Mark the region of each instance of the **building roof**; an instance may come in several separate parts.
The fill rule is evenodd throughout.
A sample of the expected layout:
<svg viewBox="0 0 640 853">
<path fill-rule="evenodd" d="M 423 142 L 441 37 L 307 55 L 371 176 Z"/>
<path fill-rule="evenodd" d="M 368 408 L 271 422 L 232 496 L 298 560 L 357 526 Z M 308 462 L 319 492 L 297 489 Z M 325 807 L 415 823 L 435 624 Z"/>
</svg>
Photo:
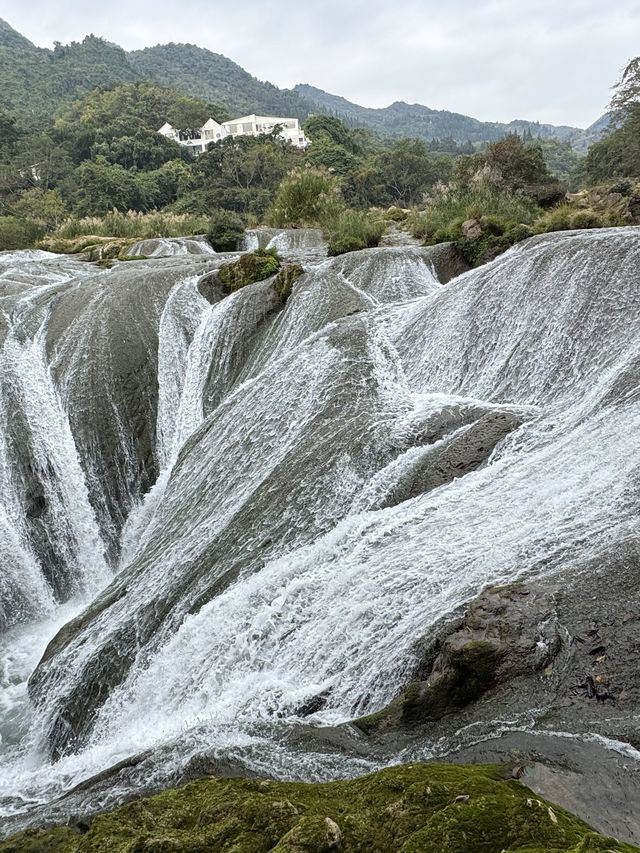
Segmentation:
<svg viewBox="0 0 640 853">
<path fill-rule="evenodd" d="M 247 122 L 271 122 L 275 124 L 290 121 L 296 121 L 297 119 L 290 117 L 271 116 L 251 114 L 223 122 L 223 126 L 227 126 L 231 124 L 237 124 Z"/>
</svg>

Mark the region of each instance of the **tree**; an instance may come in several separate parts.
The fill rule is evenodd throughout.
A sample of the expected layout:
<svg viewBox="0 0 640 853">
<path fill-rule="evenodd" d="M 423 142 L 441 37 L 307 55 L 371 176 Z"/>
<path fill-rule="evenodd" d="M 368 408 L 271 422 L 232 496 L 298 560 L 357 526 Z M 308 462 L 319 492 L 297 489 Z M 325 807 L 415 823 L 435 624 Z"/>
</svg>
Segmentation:
<svg viewBox="0 0 640 853">
<path fill-rule="evenodd" d="M 96 161 L 88 161 L 80 165 L 65 184 L 63 195 L 73 208 L 74 212 L 80 216 L 100 216 L 114 209 L 124 212 L 131 209 L 140 209 L 140 191 L 134 174 L 121 166 L 110 164 L 103 158 L 97 158 Z"/>
<path fill-rule="evenodd" d="M 393 204 L 405 207 L 419 202 L 426 191 L 440 179 L 447 177 L 450 171 L 451 158 L 443 154 L 436 158 L 431 156 L 425 143 L 420 140 L 405 139 L 394 142 L 380 153 L 377 159 L 377 165 L 384 196 L 378 201 L 385 204 Z"/>
<path fill-rule="evenodd" d="M 634 178 L 640 177 L 640 57 L 636 57 L 629 63 L 615 87 L 610 106 L 613 116 L 610 132 L 589 149 L 586 160 L 586 171 L 589 182 L 594 183 L 615 178 L 627 177 Z"/>
<path fill-rule="evenodd" d="M 590 147 L 586 159 L 586 171 L 589 182 L 593 184 L 617 178 L 640 178 L 640 107 L 636 107 L 628 112 L 623 125 L 614 129 L 601 140 Z"/>
<path fill-rule="evenodd" d="M 261 218 L 272 201 L 279 184 L 285 175 L 301 161 L 302 155 L 299 150 L 272 135 L 256 137 L 228 137 L 210 146 L 208 150 L 196 160 L 193 171 L 193 192 L 181 202 L 181 209 L 206 214 L 220 207 Z"/>
<path fill-rule="evenodd" d="M 490 168 L 495 171 L 500 180 L 512 190 L 522 189 L 532 185 L 550 183 L 553 179 L 545 161 L 541 146 L 534 144 L 527 144 L 516 134 L 510 134 L 488 146 L 484 156 L 485 161 Z"/>
<path fill-rule="evenodd" d="M 631 60 L 627 65 L 620 79 L 614 88 L 614 94 L 610 103 L 610 110 L 615 114 L 623 118 L 627 117 L 629 113 L 634 111 L 640 104 L 640 55 Z"/>
<path fill-rule="evenodd" d="M 14 153 L 15 146 L 21 135 L 21 133 L 17 126 L 15 117 L 8 112 L 0 108 L 0 158 L 7 158 Z"/>
</svg>

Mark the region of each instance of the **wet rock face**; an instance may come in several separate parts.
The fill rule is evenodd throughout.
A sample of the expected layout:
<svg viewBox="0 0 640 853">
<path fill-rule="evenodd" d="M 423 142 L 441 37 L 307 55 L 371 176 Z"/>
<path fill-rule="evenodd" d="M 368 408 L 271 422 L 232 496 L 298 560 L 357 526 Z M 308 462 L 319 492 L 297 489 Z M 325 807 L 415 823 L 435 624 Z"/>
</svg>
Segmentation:
<svg viewBox="0 0 640 853">
<path fill-rule="evenodd" d="M 412 725 L 437 720 L 464 707 L 498 685 L 524 675 L 532 675 L 542 670 L 554 660 L 562 648 L 562 633 L 556 614 L 553 597 L 544 591 L 518 584 L 491 589 L 472 602 L 464 616 L 448 626 L 426 643 L 427 647 L 418 672 L 419 679 L 410 684 L 396 701 L 387 709 L 356 721 L 356 725 L 365 731 L 370 732 L 396 725 Z"/>
<path fill-rule="evenodd" d="M 133 244 L 126 252 L 127 257 L 139 257 L 154 258 L 190 255 L 215 254 L 215 252 L 204 235 L 191 238 L 154 238 L 143 240 Z"/>
<path fill-rule="evenodd" d="M 510 433 L 521 425 L 523 420 L 520 414 L 499 411 L 485 413 L 465 428 L 445 433 L 433 447 L 431 452 L 427 452 L 403 473 L 384 496 L 371 504 L 370 508 L 383 508 L 393 506 L 442 486 L 479 468 L 486 463 L 496 446 Z"/>
</svg>

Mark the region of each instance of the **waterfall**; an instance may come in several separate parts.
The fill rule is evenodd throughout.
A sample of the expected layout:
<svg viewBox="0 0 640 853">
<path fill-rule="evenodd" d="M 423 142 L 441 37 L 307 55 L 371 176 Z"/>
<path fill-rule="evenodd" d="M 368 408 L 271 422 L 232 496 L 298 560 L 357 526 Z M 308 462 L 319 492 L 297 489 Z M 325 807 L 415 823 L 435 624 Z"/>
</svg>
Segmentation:
<svg viewBox="0 0 640 853">
<path fill-rule="evenodd" d="M 123 265 L 136 270 L 80 281 L 35 319 L 7 324 L 0 364 L 0 546 L 9 571 L 0 588 L 5 609 L 20 623 L 42 617 L 37 628 L 16 624 L 6 635 L 5 728 L 10 734 L 0 764 L 0 813 L 18 825 L 77 783 L 130 756 L 150 751 L 145 770 L 157 780 L 176 778 L 192 757 L 214 753 L 253 770 L 281 777 L 329 778 L 361 772 L 363 759 L 327 748 L 301 747 L 290 740 L 306 705 L 312 726 L 336 725 L 384 707 L 412 677 L 420 656 L 416 644 L 440 620 L 489 585 L 527 577 L 572 577 L 615 546 L 638 537 L 637 447 L 640 430 L 640 293 L 636 283 L 640 252 L 638 228 L 535 237 L 491 263 L 444 283 L 448 261 L 439 248 L 389 247 L 323 260 L 314 253 L 284 306 L 267 280 L 227 296 L 205 284 L 218 258 L 187 258 Z M 111 419 L 126 423 L 127 446 L 158 460 L 152 486 L 133 500 L 122 531 L 119 572 L 98 596 L 107 572 L 86 473 L 103 482 L 90 453 L 99 454 L 99 430 L 70 425 L 67 408 L 80 392 L 80 366 L 93 358 L 101 370 L 112 361 L 113 347 L 82 347 L 65 371 L 51 375 L 50 353 L 65 354 L 60 318 L 122 312 L 126 304 L 147 327 L 138 364 L 158 370 L 134 387 L 149 395 L 128 421 L 116 392 Z M 47 511 L 47 548 L 35 534 L 33 515 L 25 507 L 25 461 L 27 457 Z M 54 636 L 69 611 L 56 610 L 56 599 L 89 596 L 83 613 Z M 41 561 L 51 552 L 71 580 L 61 597 Z M 43 662 L 17 652 L 31 629 L 39 651 L 51 639 Z M 133 769 L 109 795 L 115 801 L 141 781 Z M 29 447 L 18 452 L 9 423 L 26 424 Z M 469 467 L 465 454 L 474 435 L 482 452 Z M 21 277 L 31 265 L 54 263 L 35 256 L 22 264 Z M 16 272 L 5 273 L 7 289 L 20 287 Z M 22 686 L 33 669 L 30 708 Z M 84 428 L 93 438 L 76 447 Z M 144 424 L 153 408 L 153 430 Z"/>
</svg>

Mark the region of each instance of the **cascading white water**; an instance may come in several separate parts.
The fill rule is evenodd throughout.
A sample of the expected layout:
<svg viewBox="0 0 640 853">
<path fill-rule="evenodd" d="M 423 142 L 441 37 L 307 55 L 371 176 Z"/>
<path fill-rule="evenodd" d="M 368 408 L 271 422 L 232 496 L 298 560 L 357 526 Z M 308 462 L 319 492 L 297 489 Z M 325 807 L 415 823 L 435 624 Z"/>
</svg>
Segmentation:
<svg viewBox="0 0 640 853">
<path fill-rule="evenodd" d="M 104 558 L 104 548 L 89 501 L 84 477 L 68 421 L 50 372 L 46 352 L 46 298 L 72 279 L 67 270 L 23 267 L 23 258 L 16 268 L 8 265 L 4 280 L 15 281 L 24 272 L 37 284 L 25 294 L 7 300 L 4 317 L 6 325 L 0 358 L 0 526 L 2 573 L 0 603 L 0 624 L 10 625 L 51 614 L 56 601 L 95 594 L 110 576 Z M 42 261 L 51 258 L 47 253 L 27 253 L 27 260 Z M 63 571 L 46 565 L 46 560 L 53 560 Z M 37 279 L 41 276 L 54 283 L 41 285 Z M 58 585 L 54 579 L 55 574 L 65 575 Z M 25 324 L 35 319 L 32 330 L 28 331 Z M 0 256 L 0 261 L 7 264 L 7 256 Z M 47 555 L 41 550 L 44 541 Z"/>
<path fill-rule="evenodd" d="M 634 283 L 640 257 L 640 233 L 632 229 L 540 238 L 443 287 L 435 279 L 426 249 L 394 248 L 328 261 L 301 278 L 283 311 L 276 311 L 267 282 L 211 304 L 199 292 L 197 275 L 178 282 L 169 293 L 159 322 L 157 447 L 162 473 L 154 490 L 128 520 L 120 575 L 36 674 L 38 712 L 29 735 L 4 758 L 0 814 L 24 811 L 20 797 L 40 803 L 124 757 L 177 742 L 156 761 L 166 774 L 201 750 L 252 751 L 248 765 L 276 775 L 329 776 L 336 770 L 329 757 L 283 755 L 278 733 L 295 724 L 301 705 L 321 695 L 325 705 L 310 718 L 316 724 L 334 724 L 384 706 L 406 682 L 416 665 L 416 643 L 439 619 L 489 584 L 534 574 L 572 573 L 612 545 L 638 535 L 637 466 L 640 397 L 635 369 L 640 359 L 640 293 Z M 487 413 L 515 414 L 521 426 L 497 444 L 483 467 L 394 503 L 394 488 Z M 51 722 L 98 714 L 56 762 L 49 764 L 38 750 Z M 98 670 L 114 678 L 108 697 L 97 706 L 84 706 Z M 127 650 L 112 674 L 109 649 Z M 344 757 L 341 772 L 357 772 L 359 762 Z"/>
</svg>

